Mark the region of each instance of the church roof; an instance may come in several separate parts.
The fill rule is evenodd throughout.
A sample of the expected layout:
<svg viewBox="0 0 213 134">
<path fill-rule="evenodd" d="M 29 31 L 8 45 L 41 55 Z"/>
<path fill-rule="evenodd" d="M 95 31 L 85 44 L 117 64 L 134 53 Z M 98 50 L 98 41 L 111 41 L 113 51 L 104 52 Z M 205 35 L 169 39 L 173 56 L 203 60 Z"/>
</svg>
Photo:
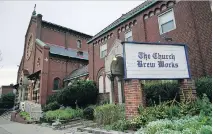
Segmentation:
<svg viewBox="0 0 213 134">
<path fill-rule="evenodd" d="M 36 43 L 42 47 L 48 46 L 50 49 L 50 54 L 52 54 L 68 57 L 75 58 L 79 59 L 88 60 L 88 52 L 84 51 L 80 51 L 84 53 L 83 54 L 82 56 L 78 56 L 78 54 L 79 50 L 68 48 L 67 49 L 64 47 L 53 44 L 49 44 L 45 43 L 42 41 L 38 39 L 36 39 Z"/>
<path fill-rule="evenodd" d="M 89 71 L 88 73 L 88 65 L 86 66 L 84 66 L 76 70 L 75 70 L 68 75 L 70 76 L 68 76 L 63 80 L 65 81 L 70 80 L 83 76 L 88 75 Z"/>
<path fill-rule="evenodd" d="M 113 29 L 122 23 L 130 19 L 139 13 L 143 11 L 158 1 L 156 0 L 148 0 L 144 2 L 135 8 L 125 14 L 124 14 L 119 18 L 112 23 L 97 34 L 87 42 L 89 44 L 90 43 L 102 35 L 109 31 Z"/>
</svg>

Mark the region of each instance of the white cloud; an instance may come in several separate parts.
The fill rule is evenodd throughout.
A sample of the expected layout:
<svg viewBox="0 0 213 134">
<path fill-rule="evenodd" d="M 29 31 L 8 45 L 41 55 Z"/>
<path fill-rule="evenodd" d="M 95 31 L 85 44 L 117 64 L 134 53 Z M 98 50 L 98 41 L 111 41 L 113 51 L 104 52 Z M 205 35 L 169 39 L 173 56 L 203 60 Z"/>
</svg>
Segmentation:
<svg viewBox="0 0 213 134">
<path fill-rule="evenodd" d="M 15 84 L 16 84 L 17 74 L 18 68 L 8 67 L 6 67 L 8 68 L 4 67 L 0 69 L 0 86 L 4 85 L 8 85 L 12 83 Z"/>
</svg>

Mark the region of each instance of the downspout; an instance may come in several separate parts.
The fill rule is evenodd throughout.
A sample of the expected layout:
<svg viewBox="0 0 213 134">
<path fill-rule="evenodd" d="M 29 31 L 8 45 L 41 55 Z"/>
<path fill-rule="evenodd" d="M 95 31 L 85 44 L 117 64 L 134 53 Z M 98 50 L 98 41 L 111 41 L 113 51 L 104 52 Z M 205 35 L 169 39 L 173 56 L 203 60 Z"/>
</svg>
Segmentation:
<svg viewBox="0 0 213 134">
<path fill-rule="evenodd" d="M 93 80 L 95 80 L 94 75 L 94 44 L 92 44 L 93 46 Z"/>
</svg>

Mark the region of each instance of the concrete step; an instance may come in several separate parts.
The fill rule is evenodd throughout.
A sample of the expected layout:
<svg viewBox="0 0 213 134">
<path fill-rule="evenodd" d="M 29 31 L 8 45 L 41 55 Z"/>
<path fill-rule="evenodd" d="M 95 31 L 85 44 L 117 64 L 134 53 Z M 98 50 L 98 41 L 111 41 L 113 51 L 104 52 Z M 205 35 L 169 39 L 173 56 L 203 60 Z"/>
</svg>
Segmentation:
<svg viewBox="0 0 213 134">
<path fill-rule="evenodd" d="M 65 128 L 69 128 L 78 127 L 83 127 L 82 123 L 74 123 L 76 124 L 71 124 L 65 125 L 64 129 Z"/>
<path fill-rule="evenodd" d="M 77 131 L 80 132 L 90 133 L 99 134 L 134 134 L 134 132 L 128 132 L 128 133 L 116 131 L 109 130 L 109 131 L 97 128 L 85 127 L 87 128 L 77 128 Z"/>
</svg>

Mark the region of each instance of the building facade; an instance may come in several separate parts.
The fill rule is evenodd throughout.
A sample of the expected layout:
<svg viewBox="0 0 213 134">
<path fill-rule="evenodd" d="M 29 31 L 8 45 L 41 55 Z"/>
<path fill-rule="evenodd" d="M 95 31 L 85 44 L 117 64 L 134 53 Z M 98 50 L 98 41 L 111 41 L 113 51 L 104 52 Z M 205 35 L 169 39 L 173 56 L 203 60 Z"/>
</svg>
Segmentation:
<svg viewBox="0 0 213 134">
<path fill-rule="evenodd" d="M 99 88 L 99 94 L 109 94 L 110 101 L 113 102 L 124 103 L 124 92 L 123 69 L 123 51 L 121 42 L 124 41 L 147 42 L 176 43 L 182 43 L 187 45 L 190 68 L 190 72 L 193 79 L 203 76 L 211 75 L 212 73 L 212 24 L 212 15 L 210 3 L 209 1 L 145 1 L 145 2 L 123 15 L 97 34 L 87 42 L 89 46 L 89 79 L 96 81 Z"/>
<path fill-rule="evenodd" d="M 87 42 L 92 36 L 58 25 L 42 20 L 42 15 L 38 14 L 34 11 L 31 18 L 25 37 L 23 56 L 22 57 L 18 72 L 17 83 L 15 86 L 18 90 L 17 98 L 19 98 L 17 102 L 18 103 L 21 101 L 28 100 L 33 101 L 40 104 L 45 104 L 48 96 L 56 92 L 64 86 L 64 78 L 68 77 L 73 71 L 77 69 L 88 65 L 88 47 Z"/>
</svg>

